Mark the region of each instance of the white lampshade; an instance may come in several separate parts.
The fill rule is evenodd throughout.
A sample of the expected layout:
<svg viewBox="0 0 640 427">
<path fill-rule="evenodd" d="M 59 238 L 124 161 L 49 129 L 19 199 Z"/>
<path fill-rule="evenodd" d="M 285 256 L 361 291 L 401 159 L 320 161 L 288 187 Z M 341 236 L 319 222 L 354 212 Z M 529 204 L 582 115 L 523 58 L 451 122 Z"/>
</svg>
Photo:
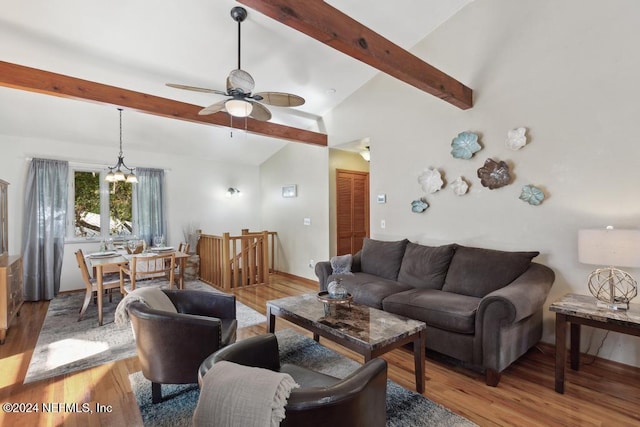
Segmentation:
<svg viewBox="0 0 640 427">
<path fill-rule="evenodd" d="M 579 230 L 578 243 L 579 260 L 581 263 L 604 266 L 627 267 L 640 267 L 640 230 L 606 228 L 608 229 L 597 229 Z"/>
<path fill-rule="evenodd" d="M 225 108 L 227 112 L 231 115 L 235 117 L 248 117 L 251 113 L 253 109 L 253 105 L 245 100 L 237 99 L 229 99 L 225 104 Z"/>
</svg>

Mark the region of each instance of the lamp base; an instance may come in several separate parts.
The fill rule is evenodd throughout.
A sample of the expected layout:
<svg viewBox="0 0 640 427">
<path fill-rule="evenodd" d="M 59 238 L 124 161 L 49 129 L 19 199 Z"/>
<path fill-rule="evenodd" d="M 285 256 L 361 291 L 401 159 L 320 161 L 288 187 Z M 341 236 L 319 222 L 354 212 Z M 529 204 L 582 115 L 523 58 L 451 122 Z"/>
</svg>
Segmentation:
<svg viewBox="0 0 640 427">
<path fill-rule="evenodd" d="M 606 308 L 612 310 L 628 310 L 629 306 L 629 301 L 637 295 L 637 282 L 627 273 L 621 270 L 611 267 L 608 268 L 598 269 L 591 273 L 589 277 L 588 286 L 591 293 L 597 300 L 597 308 Z"/>
<path fill-rule="evenodd" d="M 599 308 L 603 308 L 616 311 L 619 310 L 624 311 L 629 309 L 629 303 L 627 302 L 613 302 L 615 303 L 599 301 L 598 299 L 597 303 L 597 307 Z"/>
</svg>

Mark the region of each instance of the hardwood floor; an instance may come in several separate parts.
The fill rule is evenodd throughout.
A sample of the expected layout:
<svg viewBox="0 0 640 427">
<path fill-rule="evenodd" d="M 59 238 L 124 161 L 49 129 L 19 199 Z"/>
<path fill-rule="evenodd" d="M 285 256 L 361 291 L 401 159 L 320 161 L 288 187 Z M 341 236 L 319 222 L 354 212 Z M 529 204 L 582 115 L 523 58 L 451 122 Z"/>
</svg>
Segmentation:
<svg viewBox="0 0 640 427">
<path fill-rule="evenodd" d="M 426 364 L 426 390 L 424 395 L 482 426 L 640 426 L 640 369 L 598 359 L 590 365 L 584 364 L 579 373 L 567 369 L 565 395 L 554 392 L 554 348 L 543 344 L 528 353 L 504 372 L 499 386 L 494 388 L 485 385 L 483 376 L 478 373 L 428 358 Z M 49 303 L 26 303 L 22 309 L 21 314 L 9 330 L 6 343 L 0 346 L 0 403 L 55 404 L 89 403 L 93 413 L 65 412 L 61 406 L 59 413 L 12 413 L 0 412 L 0 426 L 142 426 L 140 414 L 129 384 L 128 375 L 140 369 L 136 357 L 26 385 L 23 381 Z M 316 291 L 316 285 L 310 281 L 274 274 L 269 285 L 236 290 L 237 299 L 259 312 L 265 313 L 265 302 L 270 299 Z M 414 389 L 413 353 L 406 349 L 398 349 L 383 356 L 389 363 L 389 377 L 404 387 Z M 238 340 L 265 332 L 265 324 L 238 330 Z M 323 344 L 360 362 L 362 357 L 323 339 Z M 309 336 L 310 334 L 282 320 L 277 320 L 277 329 L 291 327 Z M 95 412 L 96 404 L 107 405 L 101 413 Z M 590 363 L 592 356 L 586 356 L 585 361 Z"/>
</svg>

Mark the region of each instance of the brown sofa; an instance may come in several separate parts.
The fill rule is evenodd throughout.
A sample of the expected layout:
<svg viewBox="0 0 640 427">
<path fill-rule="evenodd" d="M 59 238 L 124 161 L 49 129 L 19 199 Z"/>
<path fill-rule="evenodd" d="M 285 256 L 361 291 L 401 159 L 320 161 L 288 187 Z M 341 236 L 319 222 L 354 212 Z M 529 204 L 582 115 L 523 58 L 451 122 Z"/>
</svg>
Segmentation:
<svg viewBox="0 0 640 427">
<path fill-rule="evenodd" d="M 496 386 L 500 379 L 500 373 L 538 342 L 542 335 L 542 308 L 555 278 L 554 272 L 548 267 L 531 261 L 540 252 L 510 252 L 470 247 L 454 244 L 433 247 L 421 245 L 404 240 L 389 242 L 365 239 L 363 249 L 352 257 L 351 273 L 335 275 L 330 261 L 318 262 L 315 268 L 321 290 L 325 290 L 331 281 L 341 277 L 343 287 L 352 294 L 355 302 L 422 321 L 427 324 L 426 348 L 462 361 L 465 365 L 486 371 L 486 384 Z"/>
</svg>

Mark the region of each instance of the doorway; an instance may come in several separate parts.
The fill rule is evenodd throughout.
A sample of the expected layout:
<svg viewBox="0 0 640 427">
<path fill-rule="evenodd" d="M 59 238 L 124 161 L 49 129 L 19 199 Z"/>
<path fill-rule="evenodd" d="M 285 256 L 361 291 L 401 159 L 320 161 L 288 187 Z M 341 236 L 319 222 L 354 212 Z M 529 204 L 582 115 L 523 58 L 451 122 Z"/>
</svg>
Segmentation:
<svg viewBox="0 0 640 427">
<path fill-rule="evenodd" d="M 364 238 L 369 236 L 369 172 L 364 172 L 340 169 L 336 169 L 336 227 L 337 255 L 354 254 L 362 248 Z"/>
</svg>

